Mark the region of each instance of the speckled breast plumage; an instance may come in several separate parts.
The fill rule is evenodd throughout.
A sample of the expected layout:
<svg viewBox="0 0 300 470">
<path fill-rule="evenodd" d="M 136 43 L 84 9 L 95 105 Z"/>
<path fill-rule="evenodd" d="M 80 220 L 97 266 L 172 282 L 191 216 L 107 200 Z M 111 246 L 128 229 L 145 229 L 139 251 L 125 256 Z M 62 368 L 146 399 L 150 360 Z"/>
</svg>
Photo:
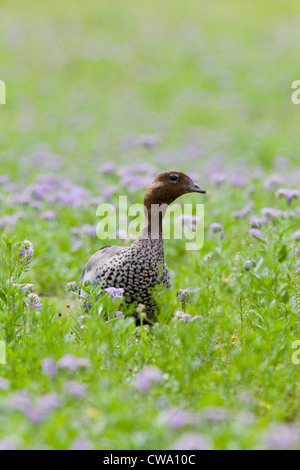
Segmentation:
<svg viewBox="0 0 300 470">
<path fill-rule="evenodd" d="M 130 304 L 134 302 L 144 304 L 146 308 L 146 313 L 149 318 L 153 317 L 155 309 L 155 305 L 152 299 L 151 292 L 154 287 L 158 285 L 163 285 L 170 290 L 171 286 L 169 271 L 164 261 L 164 249 L 162 240 L 143 239 L 138 240 L 122 250 L 118 252 L 112 257 L 108 258 L 105 263 L 97 266 L 95 270 L 94 285 L 98 285 L 103 283 L 103 289 L 110 287 L 119 287 L 124 288 L 124 296 L 127 303 Z"/>
</svg>

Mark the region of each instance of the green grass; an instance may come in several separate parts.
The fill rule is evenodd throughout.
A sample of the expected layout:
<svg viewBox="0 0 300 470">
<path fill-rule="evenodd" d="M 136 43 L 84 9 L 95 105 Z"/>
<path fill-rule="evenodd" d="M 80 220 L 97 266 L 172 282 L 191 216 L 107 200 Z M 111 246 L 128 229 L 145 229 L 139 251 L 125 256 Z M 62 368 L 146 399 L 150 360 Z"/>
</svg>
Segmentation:
<svg viewBox="0 0 300 470">
<path fill-rule="evenodd" d="M 264 437 L 274 425 L 299 427 L 299 365 L 292 363 L 293 342 L 299 339 L 300 298 L 298 241 L 291 237 L 299 228 L 299 213 L 267 222 L 261 230 L 266 243 L 249 235 L 249 217 L 235 219 L 231 213 L 253 202 L 253 215 L 259 216 L 266 206 L 295 212 L 300 203 L 296 200 L 289 206 L 264 185 L 270 174 L 281 174 L 283 187 L 299 188 L 299 107 L 291 103 L 291 83 L 300 77 L 298 50 L 300 10 L 297 2 L 266 1 L 240 2 L 236 0 L 203 2 L 171 0 L 144 0 L 137 5 L 127 0 L 37 3 L 29 0 L 0 7 L 0 80 L 6 81 L 7 105 L 0 105 L 0 174 L 8 175 L 15 187 L 0 185 L 0 218 L 22 212 L 16 226 L 0 226 L 0 337 L 6 342 L 7 364 L 0 366 L 0 376 L 9 379 L 9 390 L 0 390 L 0 443 L 11 435 L 16 447 L 69 449 L 80 439 L 94 449 L 164 449 L 173 447 L 180 437 L 190 431 L 205 435 L 214 449 L 249 449 L 266 447 Z M 173 291 L 156 293 L 159 311 L 156 325 L 136 327 L 130 316 L 108 322 L 97 313 L 96 304 L 83 322 L 78 319 L 83 313 L 77 298 L 66 291 L 67 282 L 79 279 L 83 264 L 103 243 L 87 234 L 77 238 L 85 243 L 73 252 L 72 228 L 98 222 L 95 205 L 78 208 L 42 200 L 42 210 L 11 201 L 44 174 L 53 173 L 89 190 L 89 197 L 102 197 L 102 190 L 114 184 L 118 188 L 111 201 L 117 205 L 117 194 L 128 195 L 129 203 L 142 202 L 144 188 L 133 192 L 121 184 L 119 174 L 105 175 L 98 169 L 104 161 L 115 161 L 118 169 L 127 164 L 131 173 L 138 163 L 149 162 L 157 172 L 174 168 L 195 175 L 197 182 L 208 190 L 205 201 L 205 245 L 199 252 L 186 252 L 184 239 L 165 241 L 166 260 L 171 272 Z M 38 423 L 11 405 L 14 393 L 26 389 L 34 401 L 49 393 L 57 394 L 60 404 Z M 48 358 L 58 361 L 67 353 L 90 360 L 90 368 L 71 373 L 61 369 L 53 379 L 42 371 L 41 360 Z M 162 372 L 162 378 L 144 394 L 134 386 L 142 368 L 155 364 Z M 11 285 L 20 282 L 32 283 L 43 304 L 39 316 L 28 308 L 25 295 Z M 173 316 L 182 307 L 177 291 L 188 287 L 199 288 L 185 307 L 186 313 L 203 317 L 184 324 Z M 192 413 L 196 422 L 174 429 L 167 419 L 174 406 Z M 29 239 L 36 250 L 27 270 L 20 263 L 18 243 Z M 135 144 L 141 134 L 159 135 L 160 143 L 151 150 Z M 78 399 L 65 390 L 70 379 L 86 385 L 86 394 Z M 216 221 L 224 226 L 224 239 L 208 228 Z M 245 177 L 245 185 L 236 188 L 230 180 L 237 173 Z M 126 308 L 103 299 L 113 318 L 116 310 Z M 54 220 L 43 220 L 41 214 L 51 208 L 57 213 Z M 213 177 L 224 172 L 225 183 L 214 186 Z M 256 268 L 244 270 L 246 260 L 256 259 Z M 196 196 L 185 196 L 181 202 L 200 202 Z M 42 149 L 48 152 L 43 158 L 35 155 Z M 208 412 L 213 407 L 213 420 Z"/>
</svg>

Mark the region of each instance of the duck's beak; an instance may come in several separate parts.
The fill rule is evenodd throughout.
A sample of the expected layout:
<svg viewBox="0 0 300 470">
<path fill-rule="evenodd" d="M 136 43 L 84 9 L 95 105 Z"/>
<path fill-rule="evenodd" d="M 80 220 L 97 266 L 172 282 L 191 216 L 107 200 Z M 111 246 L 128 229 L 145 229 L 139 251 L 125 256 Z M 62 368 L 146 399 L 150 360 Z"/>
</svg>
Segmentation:
<svg viewBox="0 0 300 470">
<path fill-rule="evenodd" d="M 197 184 L 192 181 L 191 181 L 188 192 L 190 193 L 195 192 L 199 193 L 206 194 L 206 190 L 202 188 Z"/>
</svg>

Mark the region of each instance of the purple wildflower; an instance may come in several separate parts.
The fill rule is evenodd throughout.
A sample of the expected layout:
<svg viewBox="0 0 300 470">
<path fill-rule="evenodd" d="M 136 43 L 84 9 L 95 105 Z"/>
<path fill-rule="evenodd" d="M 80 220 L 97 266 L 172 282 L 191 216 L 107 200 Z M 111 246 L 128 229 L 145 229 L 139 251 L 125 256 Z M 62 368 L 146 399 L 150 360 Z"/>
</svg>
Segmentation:
<svg viewBox="0 0 300 470">
<path fill-rule="evenodd" d="M 15 435 L 10 435 L 12 436 L 8 436 L 1 440 L 0 441 L 0 451 L 9 451 L 16 450 L 21 447 L 21 439 L 20 437 Z"/>
<path fill-rule="evenodd" d="M 54 220 L 56 217 L 56 212 L 52 210 L 49 210 L 45 211 L 42 215 L 42 219 L 49 220 Z"/>
<path fill-rule="evenodd" d="M 185 426 L 194 424 L 195 420 L 194 415 L 190 412 L 185 411 L 180 409 L 181 408 L 172 408 L 172 409 L 168 411 L 164 414 L 168 425 L 173 429 L 178 429 Z"/>
<path fill-rule="evenodd" d="M 89 450 L 92 448 L 91 444 L 88 440 L 80 439 L 75 439 L 71 447 L 71 450 L 76 450 L 80 451 Z"/>
<path fill-rule="evenodd" d="M 298 448 L 300 444 L 300 429 L 295 426 L 283 424 L 284 425 L 273 425 L 265 434 L 263 440 L 264 448 L 272 450 L 293 450 Z"/>
<path fill-rule="evenodd" d="M 281 188 L 276 191 L 276 198 L 283 197 L 286 199 L 288 205 L 290 205 L 293 199 L 295 199 L 299 198 L 300 194 L 298 190 L 293 190 Z"/>
<path fill-rule="evenodd" d="M 261 231 L 257 229 L 253 228 L 252 227 L 249 231 L 249 235 L 250 235 L 259 239 L 263 240 L 263 237 Z"/>
<path fill-rule="evenodd" d="M 173 448 L 175 450 L 209 450 L 211 447 L 211 443 L 209 439 L 205 436 L 203 434 L 197 433 L 185 433 L 180 437 L 174 445 Z"/>
<path fill-rule="evenodd" d="M 72 281 L 67 283 L 66 288 L 69 292 L 74 292 L 78 289 L 76 281 Z"/>
<path fill-rule="evenodd" d="M 289 158 L 285 156 L 281 155 L 279 155 L 275 157 L 275 168 L 280 171 L 282 172 L 286 172 L 288 169 L 291 163 Z"/>
<path fill-rule="evenodd" d="M 46 195 L 49 191 L 50 189 L 50 185 L 40 184 L 36 184 L 34 187 L 32 192 L 34 197 L 39 200 L 40 200 L 44 199 Z M 42 207 L 42 204 L 40 203 L 41 204 L 40 207 Z"/>
<path fill-rule="evenodd" d="M 185 313 L 180 310 L 177 310 L 177 312 L 175 312 L 174 316 L 184 323 L 186 323 L 191 316 L 189 313 Z"/>
<path fill-rule="evenodd" d="M 157 170 L 150 164 L 147 162 L 142 162 L 144 163 L 139 163 L 135 165 L 134 166 L 134 170 L 136 173 L 143 174 L 147 174 L 152 177 L 156 174 Z"/>
<path fill-rule="evenodd" d="M 236 175 L 231 176 L 230 181 L 231 185 L 235 186 L 236 187 L 244 187 L 246 184 L 245 178 L 239 174 L 234 174 Z"/>
<path fill-rule="evenodd" d="M 29 284 L 24 284 L 21 288 L 22 292 L 26 293 L 24 294 L 33 293 L 33 290 L 34 286 L 35 285 L 27 283 Z"/>
<path fill-rule="evenodd" d="M 122 288 L 109 287 L 104 290 L 109 293 L 109 297 L 113 299 L 114 300 L 118 298 L 123 298 L 124 290 L 123 288 Z"/>
<path fill-rule="evenodd" d="M 204 412 L 204 418 L 208 421 L 226 421 L 229 419 L 229 415 L 228 411 L 224 408 L 220 407 L 215 407 L 211 406 L 213 407 L 207 407 Z"/>
<path fill-rule="evenodd" d="M 15 214 L 16 215 L 4 215 L 3 218 L 0 219 L 0 228 L 7 226 L 15 227 L 19 218 L 19 216 Z"/>
<path fill-rule="evenodd" d="M 137 144 L 148 148 L 152 148 L 156 146 L 159 142 L 159 137 L 154 135 L 146 135 L 139 137 L 139 139 L 137 140 Z"/>
<path fill-rule="evenodd" d="M 33 289 L 34 285 L 32 284 L 13 284 L 13 287 L 18 287 L 16 288 L 22 289 L 20 290 L 26 294 L 34 292 L 33 291 Z"/>
<path fill-rule="evenodd" d="M 75 252 L 77 251 L 84 246 L 84 242 L 81 240 L 75 239 L 73 240 L 72 251 Z"/>
<path fill-rule="evenodd" d="M 10 179 L 8 175 L 0 175 L 0 185 L 8 185 L 10 183 Z"/>
<path fill-rule="evenodd" d="M 93 197 L 89 199 L 89 204 L 97 207 L 103 202 L 101 198 L 97 197 Z"/>
<path fill-rule="evenodd" d="M 81 383 L 81 382 L 73 380 L 69 380 L 71 381 L 67 381 L 65 387 L 68 394 L 76 397 L 81 398 L 85 396 L 87 390 L 86 385 Z"/>
<path fill-rule="evenodd" d="M 12 409 L 26 413 L 25 412 L 26 410 L 32 407 L 32 400 L 30 396 L 27 391 L 23 390 L 20 390 L 22 391 L 15 392 L 9 396 L 9 405 Z"/>
<path fill-rule="evenodd" d="M 57 368 L 55 362 L 50 358 L 46 358 L 41 361 L 41 365 L 43 372 L 47 375 L 52 378 L 56 377 L 57 373 Z"/>
<path fill-rule="evenodd" d="M 266 190 L 271 190 L 275 189 L 283 183 L 283 179 L 282 176 L 275 174 L 271 175 L 266 179 L 264 186 Z"/>
<path fill-rule="evenodd" d="M 38 166 L 47 169 L 54 169 L 56 170 L 61 167 L 61 157 L 50 150 L 47 145 L 39 144 L 29 153 L 23 155 L 26 159 L 26 163 L 29 159 L 31 166 Z M 43 175 L 45 179 L 51 175 Z"/>
<path fill-rule="evenodd" d="M 33 201 L 31 202 L 30 203 L 30 207 L 31 207 L 37 210 L 42 210 L 43 208 L 43 203 L 40 201 Z"/>
<path fill-rule="evenodd" d="M 223 173 L 215 173 L 217 174 L 213 174 L 211 178 L 212 179 L 212 183 L 216 186 L 219 186 L 226 181 L 226 175 Z"/>
<path fill-rule="evenodd" d="M 136 378 L 135 384 L 135 388 L 144 393 L 148 392 L 153 384 L 154 383 L 159 382 L 161 381 L 163 377 L 163 373 L 162 372 L 158 367 L 154 366 L 147 366 L 142 369 L 138 374 Z"/>
<path fill-rule="evenodd" d="M 82 235 L 87 234 L 91 237 L 95 237 L 97 235 L 95 226 L 88 224 L 86 224 L 80 227 L 76 227 L 71 230 L 72 233 L 76 235 Z"/>
<path fill-rule="evenodd" d="M 90 309 L 92 305 L 88 300 L 83 300 L 85 299 L 80 298 L 79 301 L 82 306 L 83 304 L 83 308 L 86 309 Z M 91 297 L 87 296 L 85 297 L 88 299 Z"/>
<path fill-rule="evenodd" d="M 66 354 L 57 362 L 57 366 L 62 369 L 67 369 L 72 372 L 75 372 L 78 368 L 78 363 L 77 359 L 74 355 L 70 354 Z"/>
<path fill-rule="evenodd" d="M 81 358 L 77 358 L 77 364 L 78 368 L 83 368 L 87 369 L 91 367 L 91 363 L 90 363 L 89 359 L 84 358 L 80 357 Z"/>
<path fill-rule="evenodd" d="M 38 295 L 34 293 L 29 293 L 27 297 L 26 303 L 30 309 L 30 310 L 39 312 L 41 308 L 41 304 L 40 299 Z"/>
<path fill-rule="evenodd" d="M 54 393 L 49 393 L 39 397 L 38 402 L 36 406 L 31 405 L 27 409 L 23 411 L 26 416 L 34 423 L 40 423 L 46 419 L 50 412 L 58 408 L 60 403 L 58 395 Z"/>
<path fill-rule="evenodd" d="M 76 372 L 78 368 L 89 368 L 90 366 L 90 362 L 88 359 L 84 358 L 78 358 L 71 354 L 67 354 L 61 358 L 57 363 L 57 366 L 62 369 L 67 369 L 72 372 Z"/>
<path fill-rule="evenodd" d="M 78 208 L 85 206 L 88 195 L 87 189 L 78 185 L 75 185 L 68 181 L 65 185 L 65 190 L 57 194 L 57 199 L 61 204 L 73 207 Z"/>
<path fill-rule="evenodd" d="M 298 241 L 300 241 L 300 229 L 296 231 L 295 231 L 292 236 L 292 239 Z"/>
<path fill-rule="evenodd" d="M 1 377 L 0 378 L 0 391 L 5 391 L 9 390 L 10 386 L 10 383 L 8 379 Z"/>
<path fill-rule="evenodd" d="M 104 162 L 100 167 L 100 171 L 105 174 L 113 174 L 115 171 L 116 167 L 115 163 L 111 161 L 106 161 L 108 162 Z"/>
<path fill-rule="evenodd" d="M 125 187 L 126 187 L 129 192 L 134 192 L 139 190 L 150 184 L 152 179 L 147 176 L 141 177 L 140 174 L 137 178 L 136 174 L 132 174 L 128 175 L 124 175 L 121 177 L 120 184 Z"/>
<path fill-rule="evenodd" d="M 221 239 L 224 237 L 224 229 L 222 225 L 223 224 L 217 223 L 212 223 L 210 226 L 210 231 L 214 234 L 219 234 L 219 235 Z"/>
<path fill-rule="evenodd" d="M 34 252 L 33 245 L 30 241 L 26 240 L 22 242 L 21 246 L 20 257 L 22 258 L 26 258 L 30 261 L 33 257 Z"/>
<path fill-rule="evenodd" d="M 223 226 L 219 223 L 213 223 L 210 225 L 210 229 L 212 233 L 218 233 L 223 231 Z"/>
<path fill-rule="evenodd" d="M 255 228 L 260 229 L 267 221 L 268 220 L 264 217 L 251 217 L 249 222 L 251 227 L 251 228 Z"/>
<path fill-rule="evenodd" d="M 282 216 L 283 214 L 284 219 L 295 219 L 297 214 L 294 210 L 288 209 L 290 210 L 284 210 Z"/>
<path fill-rule="evenodd" d="M 182 311 L 177 311 L 174 316 L 179 319 L 182 323 L 192 322 L 199 318 L 201 318 L 203 317 L 199 315 L 195 315 L 193 316 L 187 313 L 185 313 Z"/>
<path fill-rule="evenodd" d="M 110 187 L 103 188 L 102 191 L 102 196 L 103 196 L 105 200 L 110 200 L 112 198 L 113 194 L 117 192 L 118 190 L 117 186 L 108 186 Z"/>
<path fill-rule="evenodd" d="M 122 311 L 117 311 L 116 313 L 116 317 L 119 318 L 125 319 L 125 316 Z"/>
<path fill-rule="evenodd" d="M 243 208 L 243 209 L 235 211 L 232 213 L 232 217 L 235 218 L 243 218 L 247 217 L 250 212 L 252 212 L 253 208 L 253 204 L 252 202 L 248 204 Z"/>
<path fill-rule="evenodd" d="M 31 201 L 31 197 L 30 194 L 27 193 L 29 192 L 23 192 L 23 193 L 12 196 L 11 195 L 10 202 L 12 204 L 28 205 Z"/>
<path fill-rule="evenodd" d="M 180 301 L 183 302 L 190 300 L 190 296 L 189 294 L 192 290 L 191 288 L 187 288 L 185 289 L 179 289 L 178 292 L 180 296 Z"/>
<path fill-rule="evenodd" d="M 191 315 L 183 312 L 181 311 L 177 311 L 175 314 L 176 317 L 179 317 L 180 321 L 183 321 L 181 322 L 186 323 L 191 317 Z"/>
<path fill-rule="evenodd" d="M 39 408 L 33 407 L 25 410 L 24 413 L 27 417 L 32 423 L 39 423 L 44 421 L 46 417 L 46 414 Z"/>
<path fill-rule="evenodd" d="M 261 211 L 261 212 L 263 216 L 269 218 L 267 219 L 272 219 L 282 217 L 283 213 L 281 210 L 273 208 L 263 208 Z"/>
<path fill-rule="evenodd" d="M 193 322 L 198 319 L 200 318 L 204 318 L 200 315 L 193 315 L 189 320 L 189 322 Z"/>
<path fill-rule="evenodd" d="M 253 425 L 255 422 L 255 416 L 252 412 L 248 411 L 240 411 L 235 417 L 237 423 L 245 425 Z"/>
<path fill-rule="evenodd" d="M 49 394 L 42 395 L 39 399 L 39 406 L 42 411 L 47 414 L 53 410 L 57 409 L 60 405 L 60 401 L 59 396 L 55 393 L 47 393 Z"/>
</svg>

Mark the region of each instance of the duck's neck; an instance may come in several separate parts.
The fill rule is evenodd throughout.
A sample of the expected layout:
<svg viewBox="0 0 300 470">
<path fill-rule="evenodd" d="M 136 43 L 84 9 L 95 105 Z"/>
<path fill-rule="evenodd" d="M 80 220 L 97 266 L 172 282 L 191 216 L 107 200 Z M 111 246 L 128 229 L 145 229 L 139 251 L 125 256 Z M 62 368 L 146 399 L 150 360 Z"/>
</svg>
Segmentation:
<svg viewBox="0 0 300 470">
<path fill-rule="evenodd" d="M 150 240 L 148 241 L 156 240 L 163 243 L 163 218 L 169 205 L 165 204 L 160 205 L 158 204 L 153 204 L 150 206 L 145 206 L 145 223 L 141 233 L 137 240 Z"/>
</svg>

